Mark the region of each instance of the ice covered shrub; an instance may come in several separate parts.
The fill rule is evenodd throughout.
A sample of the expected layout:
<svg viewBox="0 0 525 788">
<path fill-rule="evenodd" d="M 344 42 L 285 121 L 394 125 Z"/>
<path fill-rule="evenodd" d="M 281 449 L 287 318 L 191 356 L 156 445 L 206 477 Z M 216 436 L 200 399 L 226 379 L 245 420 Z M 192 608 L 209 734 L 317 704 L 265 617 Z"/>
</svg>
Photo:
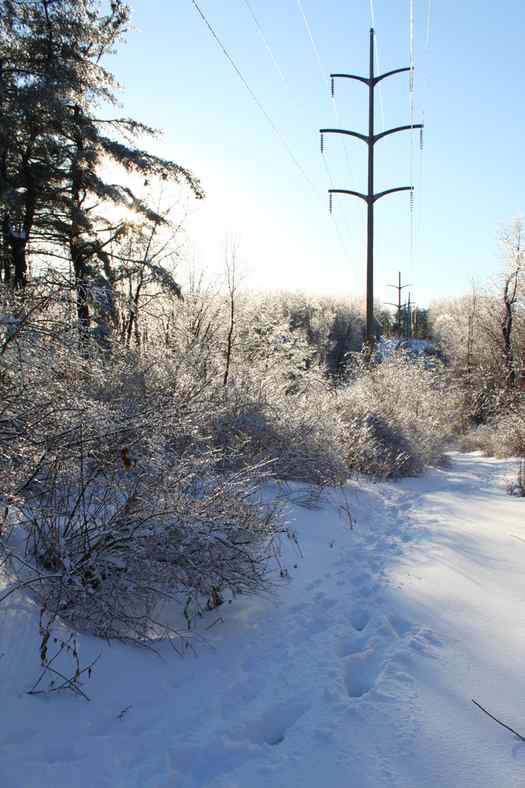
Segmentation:
<svg viewBox="0 0 525 788">
<path fill-rule="evenodd" d="M 405 354 L 400 354 L 387 361 L 371 366 L 362 366 L 353 382 L 341 396 L 343 412 L 350 434 L 347 457 L 350 467 L 360 471 L 378 474 L 385 477 L 418 473 L 427 465 L 440 461 L 447 441 L 454 432 L 457 421 L 457 397 L 447 378 L 446 371 L 434 361 L 431 367 L 423 360 L 415 359 Z"/>
<path fill-rule="evenodd" d="M 351 412 L 347 414 L 347 429 L 348 439 L 345 455 L 349 470 L 381 478 L 418 474 L 424 467 L 415 456 L 412 446 L 407 437 L 398 426 L 386 422 L 380 414 L 367 411 L 358 407 L 352 406 Z"/>
<path fill-rule="evenodd" d="M 496 435 L 493 427 L 487 424 L 482 424 L 469 430 L 464 434 L 460 436 L 459 443 L 461 451 L 469 452 L 480 451 L 487 456 L 495 455 L 496 451 Z"/>
<path fill-rule="evenodd" d="M 504 396 L 499 397 L 495 414 L 486 423 L 472 429 L 463 436 L 461 442 L 463 450 L 480 450 L 487 456 L 510 457 L 525 457 L 525 395 L 518 388 L 505 392 Z"/>
<path fill-rule="evenodd" d="M 512 456 L 525 457 L 525 395 L 520 389 L 510 393 L 502 403 L 498 415 L 489 426 L 493 427 L 495 449 L 494 454 L 501 456 Z"/>
<path fill-rule="evenodd" d="M 199 404 L 198 439 L 222 453 L 221 468 L 232 470 L 270 459 L 273 475 L 285 479 L 298 479 L 318 484 L 341 482 L 346 476 L 344 460 L 338 444 L 337 415 L 327 391 L 327 383 L 318 365 L 317 350 L 309 345 L 303 326 L 291 327 L 281 300 L 274 296 L 236 295 L 233 324 L 229 312 L 221 309 L 216 295 L 207 303 L 205 297 L 197 293 L 182 306 L 177 315 L 176 345 L 168 358 L 166 353 L 155 365 L 157 371 L 164 369 L 176 387 L 183 378 L 193 385 L 192 403 Z M 206 364 L 191 364 L 196 348 Z"/>
<path fill-rule="evenodd" d="M 224 594 L 252 593 L 270 586 L 279 537 L 284 528 L 277 507 L 263 503 L 257 491 L 268 476 L 264 467 L 246 463 L 242 469 L 224 470 L 219 452 L 203 439 L 200 423 L 206 386 L 175 360 L 162 363 L 161 354 L 140 355 L 124 349 L 105 354 L 95 347 L 78 346 L 78 336 L 52 312 L 40 313 L 35 309 L 1 345 L 1 391 L 0 476 L 8 510 L 17 515 L 10 543 L 3 544 L 5 558 L 8 554 L 14 582 L 24 583 L 50 616 L 105 637 L 144 639 L 170 633 L 155 617 L 159 601 L 168 597 L 177 601 L 189 624 L 201 610 L 219 605 Z"/>
<path fill-rule="evenodd" d="M 19 528 L 25 533 L 24 581 L 30 565 L 37 581 L 32 584 L 33 593 L 47 613 L 74 626 L 106 638 L 148 639 L 175 633 L 155 619 L 160 600 L 169 598 L 179 602 L 189 625 L 196 613 L 219 605 L 224 594 L 254 593 L 270 586 L 270 563 L 276 548 L 276 538 L 283 528 L 275 507 L 262 504 L 253 487 L 265 477 L 255 468 L 233 474 L 216 473 L 216 458 L 208 452 L 180 457 L 177 465 L 168 469 L 160 458 L 151 456 L 119 474 L 77 468 L 76 476 L 70 473 L 70 485 L 57 484 L 57 478 L 48 475 L 45 492 L 29 497 L 20 508 Z"/>
<path fill-rule="evenodd" d="M 507 493 L 510 495 L 520 497 L 525 497 L 525 461 L 523 458 L 520 462 L 517 472 L 515 480 L 511 481 L 507 485 Z"/>
<path fill-rule="evenodd" d="M 264 397 L 254 398 L 247 387 L 235 389 L 231 388 L 221 407 L 211 420 L 210 427 L 213 444 L 221 448 L 227 461 L 241 466 L 255 460 L 270 459 L 272 471 L 277 478 L 307 482 L 319 485 L 344 483 L 348 475 L 344 454 L 344 428 L 335 399 L 329 391 L 326 382 L 313 374 L 308 377 L 308 385 L 299 391 L 287 392 L 286 387 L 276 388 Z"/>
</svg>

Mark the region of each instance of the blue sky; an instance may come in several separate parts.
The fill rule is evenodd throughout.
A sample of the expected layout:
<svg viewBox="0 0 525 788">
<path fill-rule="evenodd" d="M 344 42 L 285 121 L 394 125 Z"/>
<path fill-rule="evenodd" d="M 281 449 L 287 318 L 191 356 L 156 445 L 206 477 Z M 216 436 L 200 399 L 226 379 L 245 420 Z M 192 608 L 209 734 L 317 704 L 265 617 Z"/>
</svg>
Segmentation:
<svg viewBox="0 0 525 788">
<path fill-rule="evenodd" d="M 279 130 L 277 135 L 211 36 L 190 0 L 135 0 L 133 21 L 136 27 L 110 65 L 125 88 L 122 97 L 125 113 L 166 131 L 155 151 L 191 168 L 200 177 L 209 197 L 201 204 L 190 203 L 186 229 L 188 254 L 194 254 L 198 265 L 214 271 L 221 264 L 226 235 L 236 237 L 248 284 L 255 287 L 294 288 L 359 296 L 365 289 L 365 203 L 350 197 L 335 198 L 333 219 L 329 216 L 327 190 L 331 184 L 320 153 L 318 128 L 333 125 L 365 132 L 367 121 L 367 88 L 359 83 L 340 80 L 336 86 L 336 116 L 329 92 L 329 71 L 341 71 L 366 75 L 368 66 L 368 33 L 371 23 L 370 0 L 197 0 L 258 99 Z M 434 298 L 459 295 L 469 289 L 472 279 L 482 282 L 497 271 L 500 264 L 497 242 L 498 226 L 523 211 L 525 115 L 523 92 L 525 15 L 518 0 L 494 3 L 415 0 L 415 87 L 416 121 L 425 121 L 424 150 L 420 154 L 418 134 L 396 134 L 376 144 L 376 190 L 409 184 L 412 169 L 415 193 L 413 254 L 408 192 L 385 198 L 376 204 L 375 284 L 378 301 L 395 300 L 386 284 L 396 282 L 398 269 L 411 284 L 412 299 L 425 306 Z M 374 0 L 373 7 L 381 72 L 409 64 L 409 1 Z M 334 136 L 325 139 L 325 159 L 335 187 L 366 190 L 366 145 Z M 376 107 L 377 131 L 394 126 L 411 122 L 407 74 L 385 80 Z M 303 5 L 320 60 L 320 66 L 300 11 Z M 282 140 L 301 166 L 294 163 Z M 266 49 L 261 30 L 272 51 Z"/>
</svg>

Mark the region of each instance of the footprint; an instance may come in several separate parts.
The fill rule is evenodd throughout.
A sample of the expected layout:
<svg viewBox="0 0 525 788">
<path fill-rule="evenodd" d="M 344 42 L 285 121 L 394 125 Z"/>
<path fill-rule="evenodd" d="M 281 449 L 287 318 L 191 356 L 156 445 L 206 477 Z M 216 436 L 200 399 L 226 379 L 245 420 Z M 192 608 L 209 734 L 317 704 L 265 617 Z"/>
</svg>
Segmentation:
<svg viewBox="0 0 525 788">
<path fill-rule="evenodd" d="M 94 722 L 89 722 L 88 725 L 87 735 L 94 737 L 105 737 L 109 735 L 115 724 L 115 719 L 112 717 L 100 718 Z"/>
<path fill-rule="evenodd" d="M 32 739 L 40 731 L 36 728 L 27 727 L 10 733 L 0 739 L 0 746 L 8 746 L 22 744 Z"/>
<path fill-rule="evenodd" d="M 401 638 L 408 634 L 412 629 L 412 625 L 408 621 L 397 615 L 389 615 L 388 620 L 392 628 L 397 635 Z"/>
<path fill-rule="evenodd" d="M 248 727 L 248 738 L 257 744 L 266 744 L 272 746 L 277 746 L 283 742 L 288 731 L 309 709 L 311 705 L 306 699 L 297 699 L 281 703 L 267 709 L 258 720 L 252 723 Z"/>
<path fill-rule="evenodd" d="M 349 636 L 342 639 L 339 646 L 338 653 L 339 657 L 344 658 L 357 653 L 361 653 L 366 646 L 367 635 L 363 632 L 357 632 L 357 633 Z"/>
<path fill-rule="evenodd" d="M 316 606 L 320 607 L 325 610 L 329 610 L 337 604 L 337 600 L 329 597 L 322 592 L 317 592 L 314 597 L 314 602 Z"/>
<path fill-rule="evenodd" d="M 420 631 L 420 636 L 426 640 L 430 645 L 437 647 L 443 647 L 443 642 L 437 637 L 436 637 L 430 629 Z"/>
<path fill-rule="evenodd" d="M 307 591 L 312 591 L 319 587 L 321 585 L 322 585 L 323 581 L 321 578 L 317 578 L 312 581 L 305 587 Z"/>
<path fill-rule="evenodd" d="M 292 606 L 289 608 L 290 612 L 291 613 L 296 614 L 301 613 L 307 609 L 309 603 L 303 602 L 302 603 L 296 604 Z"/>
<path fill-rule="evenodd" d="M 382 655 L 369 649 L 369 650 L 354 655 L 349 658 L 347 663 L 345 681 L 348 694 L 350 698 L 360 698 L 365 695 L 374 688 L 376 682 L 384 668 L 384 663 Z"/>
<path fill-rule="evenodd" d="M 433 651 L 437 648 L 442 647 L 443 643 L 429 630 L 424 630 L 424 629 L 417 632 L 412 639 L 410 643 L 411 649 L 425 656 L 433 656 Z"/>
<path fill-rule="evenodd" d="M 215 780 L 240 767 L 254 755 L 244 742 L 230 743 L 219 751 L 207 748 L 205 742 L 190 740 L 184 740 L 167 750 L 165 761 L 164 781 L 159 784 L 168 787 L 183 785 L 189 788 L 199 788 Z M 150 782 L 149 777 L 141 781 L 139 785 L 159 785 Z M 152 769 L 148 763 L 148 772 Z"/>
<path fill-rule="evenodd" d="M 48 747 L 32 755 L 27 759 L 33 762 L 44 762 L 51 765 L 56 764 L 60 764 L 75 763 L 87 757 L 87 753 L 82 753 L 77 750 L 77 745 L 71 746 L 67 744 L 63 745 L 59 745 Z"/>
<path fill-rule="evenodd" d="M 316 636 L 326 631 L 329 627 L 329 622 L 324 618 L 319 618 L 317 619 L 312 619 L 306 623 L 302 623 L 296 634 L 294 636 L 293 641 L 295 645 L 302 643 L 306 640 Z"/>
<path fill-rule="evenodd" d="M 264 687 L 264 682 L 259 679 L 250 678 L 250 679 L 239 683 L 231 687 L 225 691 L 222 697 L 220 705 L 222 716 L 227 719 L 237 716 L 240 707 L 248 705 L 256 699 Z"/>
<path fill-rule="evenodd" d="M 370 616 L 367 610 L 361 610 L 353 612 L 350 617 L 350 622 L 353 628 L 358 632 L 364 631 L 370 620 Z"/>
<path fill-rule="evenodd" d="M 128 724 L 128 729 L 133 736 L 141 736 L 156 728 L 162 718 L 160 714 L 154 713 L 156 714 L 141 716 L 139 720 L 131 718 L 131 724 Z M 121 722 L 125 721 L 125 716 L 119 718 L 117 714 L 116 717 Z"/>
</svg>

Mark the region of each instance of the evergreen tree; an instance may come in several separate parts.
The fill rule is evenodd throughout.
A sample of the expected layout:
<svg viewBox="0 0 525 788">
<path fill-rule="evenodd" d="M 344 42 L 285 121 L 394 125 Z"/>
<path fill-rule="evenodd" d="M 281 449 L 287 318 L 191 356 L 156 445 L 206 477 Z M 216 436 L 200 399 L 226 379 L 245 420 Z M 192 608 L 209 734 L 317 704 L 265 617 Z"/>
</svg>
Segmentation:
<svg viewBox="0 0 525 788">
<path fill-rule="evenodd" d="M 0 0 L 0 205 L 3 210 L 2 225 L 3 281 L 21 289 L 27 282 L 27 255 L 30 244 L 33 256 L 45 255 L 70 261 L 74 279 L 80 333 L 88 331 L 91 324 L 90 304 L 95 304 L 102 279 L 110 289 L 111 244 L 128 230 L 129 218 L 111 222 L 105 216 L 108 204 L 120 205 L 140 215 L 144 221 L 159 225 L 167 222 L 166 217 L 154 211 L 128 187 L 105 181 L 101 165 L 109 159 L 145 179 L 157 178 L 186 184 L 197 198 L 204 196 L 199 182 L 186 167 L 150 154 L 135 145 L 139 136 L 155 136 L 155 130 L 132 119 L 102 117 L 107 108 L 116 105 L 117 82 L 104 65 L 104 57 L 112 52 L 127 32 L 130 12 L 127 4 L 113 0 L 104 12 L 96 0 Z"/>
</svg>

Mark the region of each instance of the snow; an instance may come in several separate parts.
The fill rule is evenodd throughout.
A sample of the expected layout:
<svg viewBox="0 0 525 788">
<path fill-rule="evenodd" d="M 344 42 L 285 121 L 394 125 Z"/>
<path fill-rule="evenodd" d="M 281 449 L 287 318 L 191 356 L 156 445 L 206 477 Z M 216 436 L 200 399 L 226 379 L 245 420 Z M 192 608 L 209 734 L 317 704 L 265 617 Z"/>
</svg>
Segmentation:
<svg viewBox="0 0 525 788">
<path fill-rule="evenodd" d="M 512 787 L 525 785 L 525 745 L 471 704 L 473 698 L 512 727 L 525 734 L 525 583 L 525 501 L 505 494 L 505 483 L 515 473 L 517 463 L 452 452 L 449 467 L 396 483 L 351 482 L 343 491 L 332 490 L 316 508 L 293 507 L 303 558 L 292 543 L 287 547 L 290 572 L 273 597 L 241 599 L 210 613 L 195 654 L 180 658 L 164 643 L 158 655 L 120 644 L 109 645 L 88 637 L 79 638 L 83 662 L 101 654 L 90 681 L 82 685 L 92 702 L 68 694 L 26 695 L 38 675 L 38 616 L 25 597 L 12 595 L 3 604 L 0 632 L 0 787 L 5 788 L 231 788 L 422 788 Z M 349 503 L 354 521 L 352 530 L 344 509 Z"/>
<path fill-rule="evenodd" d="M 389 338 L 381 336 L 376 345 L 375 352 L 379 360 L 384 361 L 390 359 L 397 351 L 402 351 L 413 357 L 417 357 L 434 356 L 438 354 L 436 346 L 430 341 L 425 339 L 409 338 Z"/>
</svg>

